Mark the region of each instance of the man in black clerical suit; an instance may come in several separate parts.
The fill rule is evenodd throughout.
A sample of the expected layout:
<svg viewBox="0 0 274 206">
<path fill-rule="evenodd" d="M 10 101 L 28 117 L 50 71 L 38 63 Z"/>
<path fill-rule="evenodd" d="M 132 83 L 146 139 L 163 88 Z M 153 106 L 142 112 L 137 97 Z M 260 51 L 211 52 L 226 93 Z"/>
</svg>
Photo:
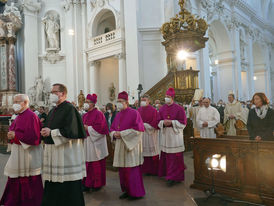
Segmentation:
<svg viewBox="0 0 274 206">
<path fill-rule="evenodd" d="M 81 181 L 86 176 L 85 161 L 84 157 L 83 140 L 86 136 L 83 124 L 80 115 L 74 106 L 70 103 L 66 101 L 67 95 L 67 88 L 62 84 L 54 84 L 51 92 L 50 101 L 56 105 L 49 113 L 41 133 L 44 138 L 45 146 L 44 150 L 43 173 L 43 178 L 45 181 L 44 193 L 43 197 L 42 206 L 59 206 L 63 205 L 70 206 L 81 206 L 85 205 L 84 200 Z"/>
</svg>

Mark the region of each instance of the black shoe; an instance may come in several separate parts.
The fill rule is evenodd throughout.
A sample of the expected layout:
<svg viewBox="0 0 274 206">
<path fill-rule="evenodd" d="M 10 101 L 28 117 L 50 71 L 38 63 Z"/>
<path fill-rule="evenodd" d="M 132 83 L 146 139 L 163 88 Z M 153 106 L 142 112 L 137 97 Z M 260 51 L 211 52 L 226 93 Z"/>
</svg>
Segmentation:
<svg viewBox="0 0 274 206">
<path fill-rule="evenodd" d="M 177 182 L 172 180 L 168 180 L 167 182 L 167 186 L 171 187 L 175 185 Z"/>
<path fill-rule="evenodd" d="M 118 199 L 125 199 L 129 197 L 130 196 L 126 193 L 124 193 L 118 197 L 120 198 Z"/>
<path fill-rule="evenodd" d="M 135 197 L 129 196 L 128 199 L 133 201 L 136 200 L 142 199 L 144 197 Z"/>
<path fill-rule="evenodd" d="M 102 187 L 97 187 L 99 188 L 92 188 L 92 191 L 95 192 L 101 190 Z"/>
<path fill-rule="evenodd" d="M 82 186 L 82 191 L 85 192 L 89 192 L 90 190 L 90 188 L 83 185 Z"/>
</svg>

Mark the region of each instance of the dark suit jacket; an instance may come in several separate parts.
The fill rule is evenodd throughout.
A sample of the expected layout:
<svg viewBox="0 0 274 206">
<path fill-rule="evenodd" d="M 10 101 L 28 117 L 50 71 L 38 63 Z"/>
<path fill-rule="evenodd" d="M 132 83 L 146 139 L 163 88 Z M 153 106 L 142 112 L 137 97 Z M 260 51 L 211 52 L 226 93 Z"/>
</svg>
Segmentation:
<svg viewBox="0 0 274 206">
<path fill-rule="evenodd" d="M 111 120 L 111 124 L 110 125 L 108 120 L 109 118 L 109 113 L 107 112 L 104 114 L 108 125 L 109 130 L 111 126 L 111 125 L 114 120 L 115 117 L 117 113 L 116 109 L 112 114 Z"/>
</svg>

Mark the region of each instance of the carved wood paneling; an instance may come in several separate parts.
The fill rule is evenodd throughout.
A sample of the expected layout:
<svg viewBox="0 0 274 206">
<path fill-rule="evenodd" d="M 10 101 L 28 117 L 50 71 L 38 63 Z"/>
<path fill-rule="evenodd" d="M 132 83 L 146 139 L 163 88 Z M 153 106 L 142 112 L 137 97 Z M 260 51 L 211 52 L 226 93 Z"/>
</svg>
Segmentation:
<svg viewBox="0 0 274 206">
<path fill-rule="evenodd" d="M 269 205 L 274 205 L 274 177 L 273 173 L 274 169 L 274 142 L 259 142 L 247 140 L 225 139 L 214 139 L 196 138 L 193 145 L 195 177 L 192 187 L 200 189 L 208 189 L 211 185 L 211 177 L 206 165 L 205 160 L 214 154 L 226 155 L 227 161 L 227 172 L 215 171 L 214 176 L 216 191 L 230 196 L 236 198 L 253 202 L 262 203 Z"/>
</svg>

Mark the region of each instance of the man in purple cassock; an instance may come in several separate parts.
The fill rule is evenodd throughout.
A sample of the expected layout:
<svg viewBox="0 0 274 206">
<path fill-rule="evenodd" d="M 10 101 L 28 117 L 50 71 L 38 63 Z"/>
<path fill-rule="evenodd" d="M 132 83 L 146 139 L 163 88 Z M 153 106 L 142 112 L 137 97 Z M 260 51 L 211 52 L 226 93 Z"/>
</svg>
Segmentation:
<svg viewBox="0 0 274 206">
<path fill-rule="evenodd" d="M 165 102 L 166 104 L 160 108 L 159 113 L 159 122 L 158 126 L 160 129 L 161 138 L 160 141 L 160 148 L 161 150 L 159 168 L 159 177 L 165 176 L 169 186 L 171 186 L 179 182 L 184 180 L 184 172 L 185 168 L 184 164 L 183 151 L 185 150 L 183 134 L 183 131 L 187 123 L 187 119 L 185 113 L 184 108 L 179 105 L 174 103 L 175 92 L 173 88 L 169 88 L 166 93 Z"/>
<path fill-rule="evenodd" d="M 90 187 L 91 188 L 96 191 L 106 184 L 106 157 L 108 156 L 108 152 L 106 136 L 109 132 L 108 131 L 108 126 L 104 114 L 99 110 L 95 106 L 97 99 L 97 94 L 88 94 L 85 101 L 84 108 L 88 112 L 82 116 L 83 121 L 84 125 L 87 135 L 87 137 L 84 142 L 84 148 L 86 164 L 86 168 L 87 176 L 83 180 L 84 191 L 89 191 Z"/>
<path fill-rule="evenodd" d="M 23 94 L 18 94 L 14 96 L 13 107 L 14 111 L 18 115 L 9 128 L 8 137 L 11 144 L 11 154 L 4 169 L 4 175 L 8 176 L 8 180 L 2 197 L 0 203 L 0 205 L 11 206 L 40 206 L 42 201 L 43 189 L 41 174 L 42 158 L 42 148 L 40 144 L 41 140 L 40 136 L 41 124 L 38 116 L 29 109 L 29 99 L 27 95 Z"/>
<path fill-rule="evenodd" d="M 144 162 L 142 166 L 142 171 L 144 174 L 151 175 L 158 175 L 159 155 L 159 144 L 158 123 L 158 113 L 156 109 L 149 104 L 149 96 L 145 95 L 141 98 L 141 106 L 138 110 L 141 116 L 144 123 L 145 131 L 143 135 L 142 143 L 143 145 L 143 150 Z"/>
<path fill-rule="evenodd" d="M 117 108 L 120 112 L 116 116 L 111 126 L 110 132 L 111 131 L 110 135 L 113 141 L 115 141 L 115 148 L 114 155 L 113 166 L 119 168 L 119 172 L 121 188 L 124 193 L 120 197 L 120 199 L 126 199 L 124 198 L 135 199 L 142 198 L 145 194 L 141 170 L 141 165 L 143 164 L 142 145 L 142 135 L 144 131 L 144 125 L 141 117 L 138 111 L 134 110 L 129 107 L 128 98 L 128 94 L 124 91 L 119 93 L 117 103 Z"/>
</svg>

